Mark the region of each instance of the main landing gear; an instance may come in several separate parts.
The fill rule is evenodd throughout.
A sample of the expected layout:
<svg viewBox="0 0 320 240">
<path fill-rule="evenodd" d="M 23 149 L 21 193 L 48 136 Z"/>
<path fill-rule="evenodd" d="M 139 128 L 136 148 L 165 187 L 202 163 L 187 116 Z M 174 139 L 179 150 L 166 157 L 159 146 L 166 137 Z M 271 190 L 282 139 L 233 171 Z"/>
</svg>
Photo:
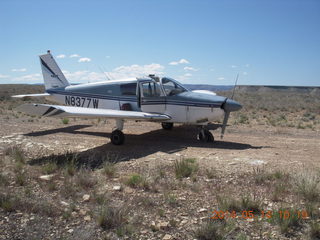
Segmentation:
<svg viewBox="0 0 320 240">
<path fill-rule="evenodd" d="M 124 143 L 125 137 L 122 131 L 117 129 L 115 130 L 111 133 L 111 138 L 110 136 L 111 142 L 115 145 L 122 145 Z"/>
<path fill-rule="evenodd" d="M 202 127 L 197 136 L 197 138 L 199 141 L 206 142 L 214 142 L 214 138 L 210 131 L 207 129 L 203 127 Z"/>
<path fill-rule="evenodd" d="M 117 145 L 121 145 L 123 144 L 125 140 L 125 136 L 122 131 L 124 123 L 124 120 L 120 119 L 117 119 L 116 122 L 116 128 L 111 134 L 110 139 L 112 143 L 112 144 Z"/>
</svg>

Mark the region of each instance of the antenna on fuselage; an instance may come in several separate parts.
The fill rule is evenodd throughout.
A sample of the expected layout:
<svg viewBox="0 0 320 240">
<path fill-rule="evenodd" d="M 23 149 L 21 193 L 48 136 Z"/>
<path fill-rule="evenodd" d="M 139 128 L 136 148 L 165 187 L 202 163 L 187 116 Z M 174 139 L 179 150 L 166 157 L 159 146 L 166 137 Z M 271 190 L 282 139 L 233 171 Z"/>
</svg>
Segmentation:
<svg viewBox="0 0 320 240">
<path fill-rule="evenodd" d="M 108 81 L 110 81 L 111 80 L 108 75 L 107 75 L 105 71 L 103 71 L 103 70 L 99 65 L 98 67 L 100 70 L 105 76 Z"/>
</svg>

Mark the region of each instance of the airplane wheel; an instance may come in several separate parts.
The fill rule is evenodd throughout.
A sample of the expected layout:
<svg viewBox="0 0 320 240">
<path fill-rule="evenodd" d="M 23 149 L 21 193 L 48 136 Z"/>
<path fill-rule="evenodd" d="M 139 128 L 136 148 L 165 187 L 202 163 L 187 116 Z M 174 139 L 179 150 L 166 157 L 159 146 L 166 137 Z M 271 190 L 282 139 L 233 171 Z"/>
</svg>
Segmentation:
<svg viewBox="0 0 320 240">
<path fill-rule="evenodd" d="M 115 145 L 122 145 L 124 143 L 125 137 L 122 131 L 118 130 L 114 130 L 111 134 L 111 138 L 110 136 L 111 142 Z"/>
<path fill-rule="evenodd" d="M 162 122 L 161 124 L 163 129 L 167 130 L 171 130 L 173 127 L 173 123 L 169 122 Z"/>
<path fill-rule="evenodd" d="M 197 136 L 197 139 L 203 142 L 214 142 L 214 137 L 209 130 L 204 129 L 200 131 Z"/>
</svg>

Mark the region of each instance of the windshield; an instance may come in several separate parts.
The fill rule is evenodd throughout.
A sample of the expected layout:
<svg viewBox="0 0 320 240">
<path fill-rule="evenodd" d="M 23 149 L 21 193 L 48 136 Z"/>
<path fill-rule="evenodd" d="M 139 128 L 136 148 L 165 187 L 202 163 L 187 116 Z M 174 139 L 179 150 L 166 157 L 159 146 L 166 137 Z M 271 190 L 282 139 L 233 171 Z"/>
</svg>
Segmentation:
<svg viewBox="0 0 320 240">
<path fill-rule="evenodd" d="M 173 96 L 183 92 L 187 91 L 189 91 L 185 88 L 180 84 L 176 81 L 170 78 L 163 77 L 161 81 L 162 85 L 167 96 Z"/>
</svg>

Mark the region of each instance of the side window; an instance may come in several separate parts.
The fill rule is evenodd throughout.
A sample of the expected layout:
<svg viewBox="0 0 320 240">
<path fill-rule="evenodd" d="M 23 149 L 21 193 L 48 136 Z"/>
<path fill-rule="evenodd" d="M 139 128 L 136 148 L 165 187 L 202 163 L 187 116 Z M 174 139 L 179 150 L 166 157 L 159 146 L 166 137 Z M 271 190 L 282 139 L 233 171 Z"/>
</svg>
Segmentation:
<svg viewBox="0 0 320 240">
<path fill-rule="evenodd" d="M 120 89 L 121 95 L 125 95 L 134 96 L 136 95 L 136 87 L 137 83 L 125 83 L 127 84 L 122 84 L 120 85 Z"/>
<path fill-rule="evenodd" d="M 142 83 L 142 89 L 144 98 L 145 97 L 158 97 L 160 96 L 160 92 L 159 85 L 157 83 L 151 82 L 145 82 L 147 83 Z"/>
<path fill-rule="evenodd" d="M 91 93 L 99 95 L 118 95 L 119 90 L 117 88 L 119 87 L 116 85 L 109 85 L 110 84 L 106 85 L 92 86 L 89 87 L 77 90 L 77 92 L 87 93 Z"/>
</svg>

